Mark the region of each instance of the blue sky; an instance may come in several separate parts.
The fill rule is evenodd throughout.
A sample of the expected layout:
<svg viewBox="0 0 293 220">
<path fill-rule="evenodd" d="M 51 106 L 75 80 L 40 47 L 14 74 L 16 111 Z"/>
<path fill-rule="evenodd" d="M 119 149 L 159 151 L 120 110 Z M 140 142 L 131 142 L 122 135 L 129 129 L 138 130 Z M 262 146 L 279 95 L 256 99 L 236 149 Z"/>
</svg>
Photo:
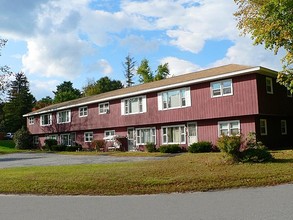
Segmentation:
<svg viewBox="0 0 293 220">
<path fill-rule="evenodd" d="M 154 72 L 159 64 L 168 63 L 171 75 L 177 75 L 231 63 L 254 66 L 262 66 L 277 70 L 281 69 L 280 59 L 283 55 L 282 51 L 276 56 L 270 51 L 266 51 L 262 45 L 254 47 L 249 36 L 240 36 L 240 32 L 236 26 L 236 21 L 233 15 L 237 8 L 233 0 L 126 0 L 25 0 L 1 0 L 0 15 L 0 37 L 9 40 L 0 57 L 0 65 L 9 65 L 14 72 L 24 71 L 29 80 L 32 93 L 38 100 L 48 95 L 52 97 L 57 85 L 65 81 L 71 81 L 74 87 L 80 89 L 90 80 L 96 80 L 105 76 L 125 82 L 122 63 L 128 54 L 135 58 L 138 66 L 143 58 L 147 58 L 152 69 Z"/>
</svg>

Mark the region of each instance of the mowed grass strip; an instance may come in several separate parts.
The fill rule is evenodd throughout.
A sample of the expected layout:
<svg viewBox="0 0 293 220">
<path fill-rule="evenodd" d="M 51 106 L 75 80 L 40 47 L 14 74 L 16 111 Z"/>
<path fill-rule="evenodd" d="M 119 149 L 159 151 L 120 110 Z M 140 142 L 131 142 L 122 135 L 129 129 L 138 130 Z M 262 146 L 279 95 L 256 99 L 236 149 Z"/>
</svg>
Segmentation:
<svg viewBox="0 0 293 220">
<path fill-rule="evenodd" d="M 191 154 L 187 153 L 159 161 L 152 161 L 129 163 L 101 164 L 95 165 L 57 166 L 53 167 L 31 167 L 0 169 L 0 193 L 11 194 L 11 193 L 22 194 L 71 195 L 104 195 L 147 194 L 180 192 L 203 191 L 241 187 L 249 187 L 273 185 L 293 182 L 293 150 L 273 152 L 276 162 L 260 164 L 226 164 L 223 159 L 223 154 L 219 153 L 199 154 Z"/>
</svg>

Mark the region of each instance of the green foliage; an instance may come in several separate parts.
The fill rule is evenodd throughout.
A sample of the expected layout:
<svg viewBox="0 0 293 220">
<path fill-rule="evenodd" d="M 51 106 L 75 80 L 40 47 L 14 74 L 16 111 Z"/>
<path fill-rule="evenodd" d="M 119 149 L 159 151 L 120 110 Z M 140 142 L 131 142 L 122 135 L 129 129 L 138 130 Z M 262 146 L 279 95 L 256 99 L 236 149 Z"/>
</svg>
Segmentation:
<svg viewBox="0 0 293 220">
<path fill-rule="evenodd" d="M 78 146 L 67 146 L 65 150 L 71 152 L 75 152 L 81 150 L 82 147 L 77 145 Z"/>
<path fill-rule="evenodd" d="M 66 145 L 52 145 L 51 148 L 53 151 L 65 151 L 66 149 Z"/>
<path fill-rule="evenodd" d="M 234 135 L 232 136 L 222 135 L 224 136 L 219 137 L 217 143 L 217 147 L 218 147 L 220 151 L 225 153 L 235 161 L 239 161 L 240 148 L 242 144 L 242 136 L 238 136 Z"/>
<path fill-rule="evenodd" d="M 169 74 L 169 70 L 168 63 L 166 63 L 162 65 L 162 64 L 159 65 L 156 71 L 156 74 L 154 78 L 154 81 L 163 80 L 161 79 L 166 79 Z"/>
<path fill-rule="evenodd" d="M 177 144 L 171 144 L 169 145 L 164 145 L 160 146 L 159 151 L 162 153 L 178 153 L 182 152 L 182 148 Z"/>
<path fill-rule="evenodd" d="M 45 142 L 45 149 L 52 151 L 53 150 L 52 147 L 53 145 L 57 145 L 57 140 L 53 139 L 47 139 L 43 142 Z"/>
<path fill-rule="evenodd" d="M 26 119 L 23 115 L 31 111 L 35 102 L 35 100 L 34 96 L 30 93 L 29 88 L 29 84 L 26 77 L 24 73 L 20 72 L 20 73 L 15 74 L 15 80 L 11 82 L 9 93 L 8 91 L 9 98 L 8 102 L 4 104 L 3 110 L 4 116 L 4 126 L 6 131 L 9 132 L 14 132 L 21 128 L 22 126 L 26 126 Z"/>
<path fill-rule="evenodd" d="M 293 36 L 293 15 L 292 11 L 293 5 L 292 0 L 284 0 L 280 1 L 274 0 L 259 1 L 251 0 L 234 0 L 238 7 L 238 11 L 234 14 L 238 20 L 238 28 L 242 30 L 244 34 L 250 34 L 256 45 L 263 44 L 266 49 L 273 50 L 276 55 L 281 48 L 286 51 L 286 55 L 281 59 L 284 64 L 284 68 L 283 71 L 279 73 L 278 82 L 284 85 L 293 93 L 293 76 L 292 72 L 293 56 L 293 46 L 292 42 Z"/>
<path fill-rule="evenodd" d="M 136 60 L 135 62 L 134 58 L 129 55 L 126 58 L 124 64 L 123 62 L 124 73 L 126 80 L 126 87 L 129 87 L 133 85 L 134 83 L 133 79 L 134 75 L 135 67 Z"/>
<path fill-rule="evenodd" d="M 203 141 L 195 143 L 194 143 L 189 146 L 188 151 L 188 152 L 193 153 L 210 152 L 212 151 L 212 147 L 213 147 L 212 143 L 207 141 Z"/>
<path fill-rule="evenodd" d="M 149 152 L 157 152 L 156 145 L 153 143 L 147 143 L 145 147 L 146 147 L 148 153 Z"/>
<path fill-rule="evenodd" d="M 33 147 L 32 139 L 30 134 L 28 130 L 23 127 L 14 133 L 13 141 L 15 142 L 15 148 L 18 149 L 32 149 Z"/>
<path fill-rule="evenodd" d="M 68 81 L 64 81 L 64 82 L 57 86 L 57 90 L 53 92 L 55 96 L 54 99 L 54 103 L 59 103 L 67 101 L 76 99 L 81 97 L 81 92 L 77 89 L 73 88 L 72 82 Z"/>
<path fill-rule="evenodd" d="M 47 97 L 43 98 L 35 103 L 34 108 L 34 110 L 37 110 L 53 104 L 53 99 L 49 96 L 45 96 Z"/>
</svg>

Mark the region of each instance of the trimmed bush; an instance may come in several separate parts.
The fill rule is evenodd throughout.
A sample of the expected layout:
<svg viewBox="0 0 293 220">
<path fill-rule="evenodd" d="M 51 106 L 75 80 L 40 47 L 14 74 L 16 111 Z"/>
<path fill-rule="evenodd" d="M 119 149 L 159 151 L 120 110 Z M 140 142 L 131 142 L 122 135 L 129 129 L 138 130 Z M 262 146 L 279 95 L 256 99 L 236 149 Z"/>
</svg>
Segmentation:
<svg viewBox="0 0 293 220">
<path fill-rule="evenodd" d="M 71 152 L 73 152 L 78 151 L 82 149 L 82 147 L 77 145 L 78 146 L 66 146 L 66 149 L 64 150 Z"/>
<path fill-rule="evenodd" d="M 146 146 L 145 146 L 148 152 L 157 152 L 157 151 L 156 147 L 154 143 L 147 143 Z"/>
<path fill-rule="evenodd" d="M 57 145 L 57 140 L 51 139 L 47 139 L 43 142 L 45 142 L 45 149 L 52 151 L 53 150 L 52 147 L 53 145 Z"/>
<path fill-rule="evenodd" d="M 237 136 L 235 135 L 231 136 L 224 135 L 218 139 L 217 146 L 220 150 L 220 151 L 225 153 L 235 161 L 239 161 L 240 147 L 241 149 L 242 141 L 242 136 Z"/>
<path fill-rule="evenodd" d="M 159 151 L 162 153 L 178 153 L 182 152 L 182 148 L 177 144 L 173 144 L 171 145 L 164 145 L 160 146 Z"/>
<path fill-rule="evenodd" d="M 52 151 L 65 151 L 66 149 L 66 145 L 52 145 L 51 147 Z"/>
<path fill-rule="evenodd" d="M 273 157 L 269 151 L 265 148 L 249 148 L 241 152 L 240 157 L 241 155 L 241 159 L 239 159 L 243 162 L 251 162 L 258 163 L 272 161 L 273 159 Z"/>
<path fill-rule="evenodd" d="M 28 130 L 23 127 L 17 131 L 14 135 L 13 140 L 15 143 L 15 148 L 18 149 L 33 149 L 34 147 L 32 141 L 32 139 Z"/>
<path fill-rule="evenodd" d="M 188 152 L 193 153 L 210 152 L 212 151 L 212 148 L 213 146 L 211 142 L 203 141 L 195 143 L 194 143 L 189 146 L 188 151 Z"/>
</svg>

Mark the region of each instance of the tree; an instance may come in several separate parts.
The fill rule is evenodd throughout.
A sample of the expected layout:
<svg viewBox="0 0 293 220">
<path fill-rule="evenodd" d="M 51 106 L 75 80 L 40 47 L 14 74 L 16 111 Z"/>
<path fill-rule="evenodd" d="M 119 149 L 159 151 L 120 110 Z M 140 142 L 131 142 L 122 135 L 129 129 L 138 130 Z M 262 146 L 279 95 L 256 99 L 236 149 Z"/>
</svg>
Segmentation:
<svg viewBox="0 0 293 220">
<path fill-rule="evenodd" d="M 31 111 L 33 107 L 36 100 L 29 90 L 29 84 L 25 75 L 22 71 L 19 73 L 15 74 L 15 80 L 11 82 L 10 87 L 10 89 L 8 93 L 8 102 L 5 103 L 3 108 L 4 118 L 4 126 L 6 131 L 14 132 L 21 128 L 22 126 L 26 126 L 26 118 L 23 117 L 23 115 Z"/>
<path fill-rule="evenodd" d="M 278 74 L 278 82 L 285 86 L 293 93 L 293 72 L 292 68 L 293 60 L 293 0 L 265 0 L 260 1 L 252 0 L 234 0 L 239 7 L 238 11 L 234 14 L 238 20 L 238 28 L 242 30 L 243 35 L 250 34 L 256 45 L 264 44 L 265 48 L 273 50 L 276 55 L 281 47 L 286 50 L 286 54 L 281 61 L 284 65 L 283 71 Z"/>
<path fill-rule="evenodd" d="M 6 65 L 2 66 L 0 66 L 0 92 L 3 93 L 4 93 L 9 86 L 9 76 L 13 73 L 9 70 L 11 69 Z M 1 39 L 0 37 L 0 57 L 1 55 L 1 49 L 6 45 L 7 41 L 6 39 Z"/>
<path fill-rule="evenodd" d="M 133 85 L 134 83 L 133 79 L 134 75 L 135 67 L 136 60 L 135 62 L 134 58 L 129 55 L 126 58 L 124 63 L 122 63 L 124 68 L 124 73 L 126 80 L 126 87 L 129 87 Z"/>
<path fill-rule="evenodd" d="M 142 83 L 146 83 L 161 80 L 167 78 L 167 77 L 169 74 L 169 72 L 168 63 L 163 64 L 159 65 L 156 71 L 156 75 L 154 76 L 152 72 L 147 59 L 143 59 L 141 62 L 141 63 L 137 70 L 137 74 L 139 75 L 139 82 Z"/>
<path fill-rule="evenodd" d="M 53 99 L 49 96 L 47 96 L 43 98 L 36 102 L 34 107 L 33 110 L 37 110 L 53 104 Z"/>
<path fill-rule="evenodd" d="M 84 87 L 83 88 L 83 92 L 84 96 L 90 96 L 92 95 L 99 94 L 115 90 L 123 88 L 123 84 L 118 80 L 112 80 L 108 77 L 107 76 L 101 78 L 95 82 L 94 81 L 93 79 L 88 81 L 87 85 Z"/>
<path fill-rule="evenodd" d="M 71 100 L 76 99 L 81 97 L 81 93 L 78 89 L 74 88 L 72 82 L 68 81 L 64 81 L 64 82 L 57 86 L 57 90 L 53 92 L 55 96 L 54 99 L 54 103 L 59 103 Z"/>
</svg>

